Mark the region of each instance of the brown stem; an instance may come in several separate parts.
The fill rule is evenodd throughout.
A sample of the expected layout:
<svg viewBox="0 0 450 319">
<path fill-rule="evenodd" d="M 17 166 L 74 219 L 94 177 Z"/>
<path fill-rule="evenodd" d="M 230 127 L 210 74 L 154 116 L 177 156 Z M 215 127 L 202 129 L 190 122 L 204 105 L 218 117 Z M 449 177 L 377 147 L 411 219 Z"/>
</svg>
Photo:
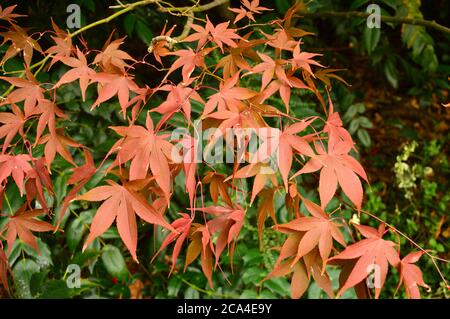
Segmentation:
<svg viewBox="0 0 450 319">
<path fill-rule="evenodd" d="M 422 19 L 401 17 L 381 16 L 380 18 L 382 22 L 388 23 L 405 24 L 424 26 L 424 27 L 434 29 L 443 33 L 450 35 L 450 28 L 444 26 L 433 21 Z M 322 12 L 313 13 L 307 12 L 302 12 L 298 13 L 303 17 L 312 18 L 325 18 L 334 17 L 350 19 L 353 18 L 368 18 L 371 14 L 366 12 L 352 11 L 344 12 L 324 11 Z"/>
</svg>

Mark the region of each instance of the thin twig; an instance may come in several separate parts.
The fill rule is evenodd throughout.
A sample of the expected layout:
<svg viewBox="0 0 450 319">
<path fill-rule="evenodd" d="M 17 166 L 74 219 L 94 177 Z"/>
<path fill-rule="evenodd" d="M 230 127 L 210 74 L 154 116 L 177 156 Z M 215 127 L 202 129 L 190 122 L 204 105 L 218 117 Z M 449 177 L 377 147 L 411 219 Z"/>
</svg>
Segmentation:
<svg viewBox="0 0 450 319">
<path fill-rule="evenodd" d="M 405 24 L 416 25 L 434 29 L 443 33 L 450 35 L 450 28 L 429 20 L 414 18 L 397 17 L 385 16 L 380 16 L 380 20 L 386 23 Z M 313 13 L 307 12 L 299 12 L 300 16 L 310 18 L 325 18 L 334 17 L 350 19 L 353 18 L 368 18 L 371 14 L 366 12 L 352 11 L 344 12 L 324 11 L 322 12 Z"/>
</svg>

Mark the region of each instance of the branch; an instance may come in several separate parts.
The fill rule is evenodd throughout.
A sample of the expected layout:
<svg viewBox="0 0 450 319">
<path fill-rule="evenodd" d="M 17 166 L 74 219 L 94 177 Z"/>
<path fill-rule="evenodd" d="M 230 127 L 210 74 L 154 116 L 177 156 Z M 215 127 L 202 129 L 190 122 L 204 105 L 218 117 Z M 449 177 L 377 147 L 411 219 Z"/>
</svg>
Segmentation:
<svg viewBox="0 0 450 319">
<path fill-rule="evenodd" d="M 397 17 L 385 16 L 381 16 L 381 21 L 387 23 L 406 24 L 422 26 L 429 28 L 434 29 L 450 36 L 450 28 L 444 26 L 433 21 L 423 19 L 409 18 Z M 302 12 L 298 13 L 303 17 L 314 18 L 320 18 L 337 17 L 349 19 L 352 18 L 367 18 L 372 14 L 365 12 L 354 11 L 342 12 L 325 11 L 323 12 L 312 13 L 308 12 Z"/>
<path fill-rule="evenodd" d="M 181 11 L 190 12 L 200 12 L 207 11 L 215 7 L 220 6 L 225 4 L 229 4 L 229 0 L 215 0 L 211 2 L 203 5 L 197 6 L 180 7 L 168 8 L 160 8 L 159 10 L 163 12 L 170 12 L 168 13 Z"/>
</svg>

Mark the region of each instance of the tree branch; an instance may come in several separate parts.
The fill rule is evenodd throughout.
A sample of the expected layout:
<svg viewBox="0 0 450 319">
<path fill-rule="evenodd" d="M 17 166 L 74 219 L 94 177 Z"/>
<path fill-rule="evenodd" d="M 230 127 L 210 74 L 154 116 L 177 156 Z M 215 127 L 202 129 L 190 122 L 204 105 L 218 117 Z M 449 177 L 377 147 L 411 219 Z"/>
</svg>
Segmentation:
<svg viewBox="0 0 450 319">
<path fill-rule="evenodd" d="M 450 36 L 450 28 L 444 26 L 433 21 L 422 19 L 411 18 L 397 17 L 385 16 L 381 16 L 381 21 L 387 23 L 406 24 L 422 26 L 429 28 L 434 29 Z M 324 18 L 333 17 L 350 19 L 353 18 L 367 18 L 372 14 L 365 12 L 354 11 L 342 12 L 325 11 L 323 12 L 312 13 L 308 12 L 298 12 L 302 17 L 313 18 Z"/>
</svg>

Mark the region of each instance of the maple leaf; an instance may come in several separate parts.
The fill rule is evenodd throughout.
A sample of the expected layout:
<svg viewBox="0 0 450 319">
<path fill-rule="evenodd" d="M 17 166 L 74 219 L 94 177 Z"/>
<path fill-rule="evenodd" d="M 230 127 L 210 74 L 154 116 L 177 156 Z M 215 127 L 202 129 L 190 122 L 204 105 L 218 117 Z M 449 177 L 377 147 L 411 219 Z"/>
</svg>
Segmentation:
<svg viewBox="0 0 450 319">
<path fill-rule="evenodd" d="M 67 161 L 73 165 L 76 165 L 70 153 L 67 149 L 67 146 L 74 147 L 79 147 L 83 146 L 72 139 L 68 137 L 63 135 L 63 129 L 58 128 L 55 132 L 51 132 L 39 139 L 38 144 L 46 144 L 44 150 L 45 157 L 47 164 L 48 168 L 50 169 L 52 161 L 54 160 L 56 153 L 58 153 Z"/>
<path fill-rule="evenodd" d="M 288 190 L 288 175 L 290 171 L 292 164 L 294 155 L 294 151 L 307 156 L 312 157 L 316 157 L 314 152 L 306 140 L 306 139 L 297 135 L 296 134 L 302 131 L 308 127 L 315 119 L 315 116 L 307 121 L 303 120 L 285 128 L 281 134 L 277 135 L 278 139 L 277 158 L 277 162 L 286 190 Z"/>
<path fill-rule="evenodd" d="M 219 111 L 227 110 L 227 109 L 234 112 L 238 112 L 240 108 L 242 108 L 243 103 L 242 101 L 253 97 L 258 94 L 250 89 L 239 87 L 235 87 L 239 79 L 239 72 L 230 78 L 221 83 L 220 86 L 219 92 L 214 94 L 209 97 L 204 109 L 203 116 L 205 117 L 215 110 L 217 106 Z"/>
<path fill-rule="evenodd" d="M 191 241 L 187 249 L 186 256 L 184 271 L 185 271 L 188 265 L 189 265 L 200 255 L 202 271 L 206 277 L 211 288 L 213 288 L 212 277 L 213 256 L 213 252 L 214 248 L 211 239 L 211 235 L 208 229 L 208 226 L 199 224 L 197 223 L 193 223 L 190 238 Z"/>
<path fill-rule="evenodd" d="M 13 6 L 9 6 L 4 9 L 0 6 L 0 20 L 4 20 L 7 21 L 12 24 L 14 22 L 15 22 L 14 18 L 23 17 L 25 17 L 25 15 L 24 15 L 13 13 L 14 9 L 18 6 L 16 5 L 11 5 Z"/>
<path fill-rule="evenodd" d="M 49 68 L 55 63 L 61 60 L 61 58 L 67 58 L 71 56 L 72 52 L 72 40 L 70 36 L 66 32 L 62 30 L 54 23 L 53 19 L 51 19 L 52 25 L 54 29 L 56 36 L 50 36 L 55 43 L 55 45 L 49 48 L 45 51 L 47 55 L 48 54 L 53 56 Z"/>
<path fill-rule="evenodd" d="M 270 189 L 263 189 L 259 194 L 260 202 L 257 211 L 257 221 L 258 235 L 260 243 L 260 251 L 263 247 L 263 232 L 264 224 L 268 216 L 270 216 L 273 222 L 277 225 L 275 214 L 274 205 L 275 187 Z"/>
<path fill-rule="evenodd" d="M 165 101 L 153 110 L 151 110 L 159 113 L 163 115 L 163 116 L 158 125 L 159 128 L 177 112 L 183 109 L 183 111 L 189 123 L 190 123 L 191 119 L 191 100 L 193 100 L 203 104 L 205 103 L 201 97 L 197 92 L 195 88 L 186 87 L 183 83 L 179 83 L 177 86 L 173 85 L 164 85 L 157 90 L 168 91 L 169 93 Z"/>
<path fill-rule="evenodd" d="M 96 56 L 93 63 L 96 64 L 100 64 L 104 72 L 109 72 L 113 71 L 117 69 L 124 73 L 125 73 L 125 68 L 131 67 L 124 61 L 127 60 L 135 62 L 137 61 L 132 58 L 129 54 L 124 51 L 119 49 L 120 45 L 123 44 L 123 37 L 122 39 L 118 39 L 111 42 L 112 43 L 107 43 L 106 47 Z"/>
<path fill-rule="evenodd" d="M 193 209 L 197 211 L 202 211 L 215 217 L 207 222 L 208 229 L 211 235 L 218 234 L 214 252 L 216 259 L 216 267 L 218 266 L 219 260 L 222 253 L 226 246 L 229 245 L 230 265 L 232 265 L 233 256 L 236 242 L 243 224 L 245 213 L 244 209 L 240 205 L 236 205 L 233 207 L 213 206 Z"/>
<path fill-rule="evenodd" d="M 33 169 L 30 164 L 31 158 L 28 154 L 20 154 L 18 155 L 0 155 L 0 184 L 4 182 L 11 175 L 15 183 L 19 189 L 21 196 L 23 195 L 23 184 L 24 178 L 26 173 Z"/>
<path fill-rule="evenodd" d="M 206 69 L 206 64 L 205 66 L 204 58 L 211 50 L 210 48 L 202 50 L 195 52 L 190 48 L 183 50 L 176 50 L 178 51 L 168 53 L 167 55 L 174 55 L 179 57 L 172 65 L 168 71 L 165 77 L 166 78 L 173 72 L 179 68 L 182 68 L 182 73 L 183 81 L 187 86 L 190 82 L 190 76 L 197 66 Z"/>
<path fill-rule="evenodd" d="M 151 51 L 156 59 L 162 66 L 162 62 L 161 57 L 166 56 L 171 52 L 166 46 L 168 45 L 167 41 L 157 41 L 153 46 Z M 165 29 L 166 30 L 167 23 L 166 23 L 160 35 L 161 36 L 163 36 L 170 37 L 175 27 L 174 25 L 170 30 L 169 29 L 166 33 Z"/>
<path fill-rule="evenodd" d="M 8 247 L 8 254 L 10 253 L 14 243 L 17 237 L 24 243 L 33 248 L 39 253 L 39 250 L 36 239 L 31 231 L 42 232 L 51 231 L 55 228 L 50 224 L 46 222 L 36 219 L 36 217 L 45 214 L 45 210 L 41 209 L 37 209 L 29 211 L 24 210 L 25 206 L 22 206 L 20 210 L 13 216 L 9 217 L 7 224 L 4 227 L 1 232 L 6 231 L 6 236 Z"/>
<path fill-rule="evenodd" d="M 257 60 L 257 55 L 251 48 L 259 44 L 263 44 L 265 41 L 261 39 L 255 40 L 248 40 L 252 32 L 250 32 L 242 37 L 237 43 L 237 47 L 233 48 L 229 48 L 229 54 L 220 59 L 216 66 L 215 71 L 219 70 L 221 67 L 223 70 L 223 77 L 226 81 L 228 79 L 241 70 L 251 71 L 251 67 L 246 60 L 245 57 L 247 57 L 253 60 Z"/>
<path fill-rule="evenodd" d="M 8 258 L 3 250 L 3 246 L 1 244 L 0 247 L 0 281 L 4 288 L 8 291 L 9 291 L 8 275 L 8 271 L 11 273 L 8 262 Z"/>
<path fill-rule="evenodd" d="M 13 23 L 12 28 L 14 30 L 0 33 L 3 38 L 3 44 L 9 41 L 12 43 L 8 48 L 0 62 L 0 65 L 2 65 L 8 60 L 14 57 L 22 51 L 25 62 L 26 66 L 30 66 L 32 59 L 34 49 L 35 50 L 42 53 L 43 52 L 38 42 L 30 36 L 28 36 L 24 29 L 14 24 Z"/>
<path fill-rule="evenodd" d="M 297 45 L 295 47 L 293 51 L 293 58 L 291 59 L 292 65 L 292 69 L 300 68 L 304 70 L 310 74 L 310 75 L 314 76 L 314 74 L 311 69 L 311 65 L 319 66 L 320 67 L 325 67 L 312 59 L 317 56 L 321 56 L 321 54 L 317 54 L 306 52 L 301 51 L 300 48 L 301 41 L 299 41 Z"/>
<path fill-rule="evenodd" d="M 34 169 L 27 171 L 26 177 L 27 179 L 25 186 L 27 202 L 30 208 L 32 207 L 31 204 L 33 199 L 37 199 L 43 209 L 48 210 L 48 207 L 44 196 L 43 189 L 43 185 L 47 189 L 48 193 L 53 194 L 53 189 L 52 182 L 50 177 L 48 168 L 45 166 L 46 162 L 44 156 L 34 161 L 33 158 Z"/>
<path fill-rule="evenodd" d="M 188 36 L 184 39 L 181 41 L 186 42 L 193 42 L 198 41 L 197 50 L 204 46 L 207 42 L 209 39 L 209 31 L 201 26 L 193 23 L 192 25 L 191 23 L 191 28 L 196 31 L 196 32 Z"/>
<path fill-rule="evenodd" d="M 25 118 L 20 108 L 16 105 L 12 103 L 12 113 L 8 112 L 0 112 L 0 122 L 2 125 L 0 128 L 0 139 L 5 138 L 3 143 L 2 152 L 4 153 L 10 144 L 10 143 L 17 133 L 24 137 L 23 126 L 25 122 Z"/>
<path fill-rule="evenodd" d="M 171 225 L 167 223 L 160 213 L 153 208 L 142 195 L 137 192 L 128 184 L 120 185 L 108 179 L 108 186 L 100 186 L 93 189 L 82 195 L 76 197 L 72 200 L 104 201 L 98 209 L 95 215 L 90 228 L 90 232 L 83 246 L 83 252 L 93 240 L 104 233 L 112 224 L 115 219 L 120 237 L 132 255 L 133 259 L 137 261 L 136 248 L 137 250 L 137 227 L 135 214 L 147 222 L 152 224 L 159 225 L 172 231 L 176 231 Z"/>
<path fill-rule="evenodd" d="M 264 102 L 268 98 L 278 91 L 282 100 L 286 107 L 287 112 L 289 113 L 290 107 L 289 105 L 290 103 L 291 92 L 292 88 L 304 89 L 311 90 L 311 88 L 306 85 L 298 78 L 294 76 L 292 70 L 286 74 L 281 73 L 281 68 L 280 71 L 277 75 L 277 79 L 272 81 L 260 94 L 254 101 L 252 100 L 253 103 L 260 104 Z"/>
<path fill-rule="evenodd" d="M 402 259 L 400 263 L 400 279 L 399 286 L 403 283 L 407 297 L 414 299 L 420 299 L 420 292 L 418 286 L 421 286 L 425 288 L 429 289 L 429 286 L 425 284 L 420 268 L 413 264 L 418 261 L 423 254 L 423 251 L 416 251 L 409 254 Z"/>
<path fill-rule="evenodd" d="M 26 74 L 27 79 L 18 78 L 12 77 L 5 77 L 1 76 L 0 79 L 4 80 L 18 88 L 9 93 L 4 102 L 1 103 L 1 105 L 10 104 L 14 104 L 19 102 L 24 101 L 24 109 L 25 117 L 27 117 L 34 114 L 35 108 L 41 99 L 44 99 L 44 90 L 40 87 L 40 83 L 36 80 L 32 73 L 27 69 Z"/>
<path fill-rule="evenodd" d="M 57 88 L 64 84 L 70 83 L 74 81 L 79 80 L 80 87 L 83 101 L 85 101 L 85 96 L 87 87 L 91 82 L 91 80 L 96 73 L 93 69 L 89 67 L 85 55 L 77 48 L 77 58 L 62 56 L 59 59 L 65 64 L 73 68 L 66 72 L 54 86 L 54 88 Z"/>
<path fill-rule="evenodd" d="M 274 186 L 278 186 L 276 178 L 275 171 L 266 163 L 259 162 L 257 163 L 252 163 L 248 165 L 241 168 L 232 175 L 225 180 L 226 181 L 233 178 L 234 179 L 247 178 L 254 177 L 252 191 L 252 195 L 250 201 L 250 206 L 256 197 L 263 189 L 267 181 L 270 180 Z"/>
<path fill-rule="evenodd" d="M 208 17 L 207 18 L 206 29 L 210 34 L 213 42 L 217 43 L 223 54 L 223 45 L 225 44 L 233 48 L 237 47 L 237 44 L 232 39 L 242 39 L 238 34 L 236 34 L 234 29 L 228 29 L 229 21 L 221 23 L 215 26 L 211 23 Z"/>
<path fill-rule="evenodd" d="M 255 18 L 254 18 L 253 14 L 261 14 L 263 10 L 264 11 L 269 11 L 274 10 L 265 7 L 261 7 L 259 6 L 260 0 L 252 0 L 251 2 L 248 0 L 243 0 L 241 1 L 244 6 L 245 7 L 235 8 L 229 8 L 229 10 L 238 14 L 235 19 L 234 22 L 235 23 L 246 17 L 251 20 L 255 22 Z"/>
<path fill-rule="evenodd" d="M 75 185 L 69 192 L 63 201 L 61 209 L 59 215 L 58 223 L 56 227 L 58 229 L 67 209 L 68 209 L 71 201 L 75 198 L 77 194 L 84 186 L 96 172 L 95 164 L 93 160 L 92 155 L 87 149 L 84 149 L 85 164 L 81 166 L 72 169 L 73 173 L 70 177 L 67 182 L 68 185 Z"/>
<path fill-rule="evenodd" d="M 366 181 L 368 181 L 364 170 L 357 160 L 348 154 L 353 145 L 345 141 L 333 139 L 328 139 L 328 152 L 325 152 L 323 146 L 318 143 L 315 144 L 315 148 L 318 154 L 310 159 L 303 168 L 290 178 L 294 178 L 300 174 L 315 172 L 320 169 L 319 192 L 322 209 L 325 208 L 335 194 L 338 182 L 343 191 L 359 210 L 362 204 L 363 190 L 358 175 Z"/>
<path fill-rule="evenodd" d="M 154 130 L 153 123 L 148 113 L 145 127 L 135 125 L 128 127 L 110 127 L 117 133 L 123 137 L 113 146 L 112 151 L 118 150 L 116 161 L 110 166 L 112 168 L 122 163 L 125 163 L 131 160 L 129 176 L 131 180 L 144 179 L 147 175 L 149 167 L 157 183 L 164 193 L 168 202 L 170 195 L 170 183 L 171 175 L 168 160 L 170 160 L 173 145 L 164 138 L 168 137 L 163 135 L 157 135 Z"/>
<path fill-rule="evenodd" d="M 263 282 L 269 279 L 289 275 L 287 274 L 293 273 L 291 281 L 291 296 L 293 299 L 297 299 L 301 297 L 305 292 L 309 285 L 310 279 L 307 271 L 305 266 L 303 262 L 299 262 L 292 266 L 289 260 L 287 260 L 282 262 L 278 265 L 264 278 Z"/>
<path fill-rule="evenodd" d="M 307 199 L 302 197 L 302 200 L 306 208 L 311 214 L 313 216 L 300 217 L 288 223 L 275 226 L 279 231 L 293 231 L 302 232 L 302 236 L 298 243 L 297 252 L 295 257 L 292 262 L 292 266 L 299 261 L 299 259 L 307 254 L 316 247 L 318 247 L 320 255 L 323 261 L 323 267 L 324 267 L 333 247 L 333 239 L 335 240 L 345 247 L 346 245 L 344 238 L 339 229 L 342 225 L 332 221 L 326 213 L 318 205 Z"/>
<path fill-rule="evenodd" d="M 194 200 L 196 189 L 197 184 L 196 175 L 197 166 L 196 159 L 198 156 L 198 150 L 199 140 L 194 137 L 188 135 L 184 135 L 178 143 L 183 147 L 183 156 L 181 160 L 184 173 L 185 177 L 185 185 L 186 191 L 189 195 L 190 203 L 190 207 L 193 208 L 194 206 Z"/>
<path fill-rule="evenodd" d="M 353 287 L 370 275 L 371 266 L 375 265 L 379 269 L 378 276 L 379 286 L 375 286 L 375 297 L 378 298 L 386 278 L 388 269 L 388 263 L 396 268 L 400 262 L 399 255 L 395 248 L 396 244 L 391 241 L 382 239 L 386 228 L 382 223 L 378 230 L 372 227 L 354 224 L 360 233 L 366 238 L 348 247 L 343 251 L 337 255 L 329 259 L 329 261 L 344 259 L 358 259 L 344 284 L 340 289 L 337 295 L 339 297 L 345 291 Z"/>
<path fill-rule="evenodd" d="M 324 132 L 328 133 L 329 139 L 331 142 L 331 144 L 335 144 L 340 140 L 350 145 L 354 145 L 355 144 L 349 132 L 343 127 L 343 123 L 340 117 L 339 113 L 334 111 L 333 104 L 330 97 L 328 98 L 329 104 L 329 108 L 328 117 L 323 130 Z"/>
<path fill-rule="evenodd" d="M 191 229 L 191 225 L 193 220 L 193 218 L 187 214 L 180 213 L 181 217 L 172 222 L 171 225 L 178 233 L 173 232 L 168 234 L 162 243 L 158 251 L 155 255 L 152 260 L 166 248 L 170 244 L 175 241 L 172 257 L 172 264 L 171 269 L 169 275 L 172 273 L 176 265 L 177 260 L 182 246 L 188 236 Z"/>
<path fill-rule="evenodd" d="M 215 172 L 206 172 L 202 180 L 202 184 L 209 184 L 209 193 L 215 206 L 217 205 L 219 196 L 219 194 L 228 206 L 232 206 L 232 202 L 228 192 L 228 188 L 229 189 L 233 188 L 230 182 L 226 181 L 226 177 L 222 174 L 219 174 Z"/>
<path fill-rule="evenodd" d="M 287 83 L 290 83 L 284 71 L 283 65 L 287 62 L 282 59 L 278 59 L 275 61 L 270 57 L 264 54 L 257 52 L 257 53 L 263 62 L 253 67 L 252 73 L 262 73 L 262 80 L 261 91 L 263 91 L 272 80 L 276 73 L 278 79 Z"/>
<path fill-rule="evenodd" d="M 37 144 L 46 126 L 48 126 L 49 130 L 52 134 L 56 134 L 56 118 L 57 116 L 61 118 L 67 119 L 67 117 L 62 110 L 57 107 L 55 103 L 49 100 L 44 99 L 40 101 L 37 108 L 41 114 L 37 125 L 36 132 L 36 144 Z"/>
<path fill-rule="evenodd" d="M 280 30 L 272 35 L 267 34 L 262 31 L 260 31 L 268 40 L 266 43 L 270 46 L 277 49 L 282 50 L 289 51 L 293 51 L 295 46 L 296 46 L 297 42 L 289 38 L 285 31 L 284 30 Z"/>
<path fill-rule="evenodd" d="M 131 76 L 124 74 L 114 74 L 102 72 L 96 74 L 91 77 L 92 82 L 98 82 L 98 97 L 96 101 L 93 105 L 91 109 L 93 109 L 102 103 L 108 100 L 117 95 L 119 102 L 124 117 L 125 119 L 126 114 L 126 110 L 130 103 L 130 91 L 139 94 L 143 93 L 144 89 L 139 88 L 137 84 L 133 80 Z"/>
</svg>

